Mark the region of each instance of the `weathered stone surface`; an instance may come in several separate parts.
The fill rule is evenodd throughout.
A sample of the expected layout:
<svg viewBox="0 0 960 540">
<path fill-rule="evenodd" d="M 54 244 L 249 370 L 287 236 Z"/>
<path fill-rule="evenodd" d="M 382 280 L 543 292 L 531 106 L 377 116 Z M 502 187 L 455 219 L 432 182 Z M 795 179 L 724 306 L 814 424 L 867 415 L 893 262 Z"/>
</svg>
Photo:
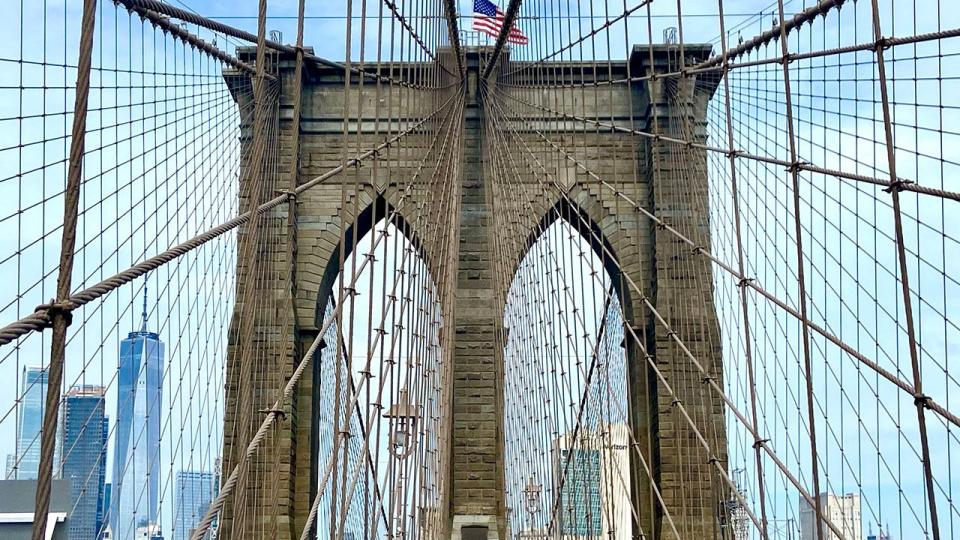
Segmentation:
<svg viewBox="0 0 960 540">
<path fill-rule="evenodd" d="M 646 538 L 672 538 L 664 518 L 668 513 L 686 538 L 713 537 L 719 481 L 711 457 L 726 465 L 723 404 L 704 387 L 702 377 L 645 305 L 648 299 L 695 356 L 721 377 L 719 329 L 713 307 L 711 267 L 687 246 L 632 207 L 633 203 L 656 215 L 699 245 L 710 246 L 705 154 L 699 150 L 602 129 L 507 104 L 528 115 L 519 136 L 542 158 L 543 171 L 531 169 L 508 199 L 493 191 L 485 172 L 484 101 L 469 85 L 462 128 L 464 144 L 460 171 L 434 171 L 428 162 L 418 185 L 400 206 L 400 188 L 414 173 L 431 142 L 427 134 L 415 133 L 383 152 L 377 166 L 351 168 L 297 197 L 294 209 L 282 204 L 260 221 L 255 269 L 240 260 L 238 282 L 259 274 L 252 320 L 241 320 L 246 299 L 239 297 L 231 330 L 225 426 L 224 470 L 231 470 L 263 417 L 255 412 L 271 405 L 316 333 L 337 272 L 341 234 L 364 234 L 388 207 L 396 208 L 438 282 L 443 279 L 437 245 L 441 242 L 437 218 L 444 203 L 428 183 L 434 175 L 459 174 L 459 208 L 453 298 L 442 299 L 453 364 L 448 474 L 445 496 L 448 530 L 467 522 L 496 524 L 499 536 L 504 536 L 502 352 L 497 345 L 502 326 L 504 278 L 495 268 L 492 204 L 508 205 L 512 231 L 523 231 L 500 243 L 506 263 L 515 268 L 539 234 L 560 215 L 591 240 L 616 284 L 629 324 L 644 346 L 628 338 L 630 413 L 637 444 L 631 470 L 636 509 Z M 272 114 L 270 133 L 279 140 L 276 169 L 267 171 L 260 189 L 263 198 L 290 187 L 294 162 L 297 183 L 306 182 L 341 164 L 342 160 L 383 141 L 386 128 L 395 135 L 438 104 L 412 90 L 393 86 L 353 88 L 349 102 L 351 135 L 343 138 L 344 84 L 342 72 L 313 66 L 305 72 L 298 156 L 293 153 L 293 60 L 283 57 L 276 65 L 281 78 L 280 99 Z M 323 459 L 316 455 L 318 374 L 308 369 L 278 426 L 250 465 L 243 496 L 227 507 L 221 520 L 221 537 L 231 537 L 232 526 L 272 538 L 298 538 L 309 511 Z M 651 84 L 610 85 L 588 101 L 575 89 L 552 90 L 557 110 L 604 121 L 637 122 L 636 129 L 704 140 L 706 105 L 713 88 L 709 82 L 667 90 L 659 79 Z M 655 47 L 652 67 L 646 47 L 633 50 L 628 63 L 633 76 L 676 69 L 670 47 Z M 545 132 L 604 182 L 600 182 L 543 143 L 536 130 Z M 243 111 L 251 111 L 249 81 L 238 75 L 227 75 Z M 678 399 L 713 446 L 709 456 L 675 406 Z M 250 112 L 244 114 L 244 155 L 250 154 Z M 612 62 L 613 78 L 625 76 L 628 62 Z M 479 54 L 472 49 L 467 58 L 472 74 L 478 69 Z M 244 162 L 244 208 L 252 171 Z M 687 55 L 707 55 L 710 48 L 687 46 Z M 657 504 L 650 482 L 660 490 L 667 510 Z M 241 252 L 248 241 L 249 226 L 239 232 Z M 668 380 L 676 395 L 668 395 L 658 377 Z M 652 479 L 644 472 L 638 454 L 652 467 Z M 378 116 L 394 118 L 388 129 L 379 123 Z M 564 191 L 543 183 L 546 176 L 556 181 Z M 269 477 L 269 490 L 255 484 Z M 244 348 L 260 352 L 243 356 Z"/>
</svg>

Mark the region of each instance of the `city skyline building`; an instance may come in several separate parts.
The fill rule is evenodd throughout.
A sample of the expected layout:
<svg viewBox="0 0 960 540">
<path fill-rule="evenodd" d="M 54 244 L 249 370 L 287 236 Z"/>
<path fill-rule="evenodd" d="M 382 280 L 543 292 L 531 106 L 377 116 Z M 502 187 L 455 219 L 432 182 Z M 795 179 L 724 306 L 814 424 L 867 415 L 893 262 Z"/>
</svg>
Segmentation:
<svg viewBox="0 0 960 540">
<path fill-rule="evenodd" d="M 103 386 L 85 385 L 71 388 L 63 398 L 62 451 L 62 478 L 71 482 L 71 499 L 73 506 L 69 527 L 69 539 L 74 540 L 87 540 L 96 537 L 103 519 L 104 486 L 105 482 L 108 427 L 108 419 L 105 413 L 105 390 Z"/>
<path fill-rule="evenodd" d="M 862 540 L 861 507 L 859 494 L 849 493 L 842 495 L 837 495 L 830 493 L 821 493 L 819 496 L 822 516 L 839 529 L 843 536 L 839 536 L 824 523 L 820 523 L 823 531 L 822 537 L 825 540 Z M 818 534 L 816 529 L 817 519 L 815 508 L 800 496 L 800 540 L 818 540 Z"/>
<path fill-rule="evenodd" d="M 619 423 L 604 423 L 592 430 L 581 429 L 579 433 L 569 432 L 554 440 L 554 487 L 559 490 L 559 504 L 557 521 L 561 538 L 567 539 L 602 538 L 608 540 L 629 540 L 632 536 L 632 521 L 629 482 L 629 435 L 627 426 Z"/>
<path fill-rule="evenodd" d="M 98 540 L 108 540 L 112 538 L 112 530 L 110 526 L 110 518 L 112 483 L 106 482 L 104 486 L 102 502 L 102 507 L 105 511 L 101 517 L 101 521 L 98 525 Z"/>
<path fill-rule="evenodd" d="M 893 540 L 889 532 L 889 526 L 886 527 L 886 533 L 884 526 L 878 524 L 878 532 L 875 536 L 872 529 L 872 525 L 869 526 L 869 532 L 868 530 L 867 540 Z"/>
<path fill-rule="evenodd" d="M 114 538 L 123 539 L 134 538 L 140 528 L 146 530 L 152 535 L 157 532 L 150 528 L 158 523 L 160 468 L 160 441 L 162 398 L 162 379 L 164 344 L 157 333 L 147 330 L 147 298 L 145 289 L 140 330 L 131 332 L 121 343 L 119 357 L 117 407 L 114 448 L 110 517 L 110 523 Z"/>
<path fill-rule="evenodd" d="M 141 526 L 138 526 L 134 532 L 133 540 L 164 540 L 161 528 L 155 523 L 149 523 Z"/>
<path fill-rule="evenodd" d="M 216 472 L 198 471 L 178 471 L 176 478 L 176 492 L 174 518 L 173 540 L 189 540 L 196 526 L 206 513 L 212 501 L 218 493 L 218 480 Z"/>
<path fill-rule="evenodd" d="M 39 467 L 41 439 L 40 435 L 44 414 L 48 376 L 46 368 L 31 366 L 23 366 L 20 393 L 21 403 L 18 411 L 16 449 L 12 459 L 7 457 L 7 479 L 36 479 Z M 54 456 L 54 478 L 60 477 L 56 465 L 60 463 L 59 456 L 59 445 L 56 445 Z"/>
</svg>

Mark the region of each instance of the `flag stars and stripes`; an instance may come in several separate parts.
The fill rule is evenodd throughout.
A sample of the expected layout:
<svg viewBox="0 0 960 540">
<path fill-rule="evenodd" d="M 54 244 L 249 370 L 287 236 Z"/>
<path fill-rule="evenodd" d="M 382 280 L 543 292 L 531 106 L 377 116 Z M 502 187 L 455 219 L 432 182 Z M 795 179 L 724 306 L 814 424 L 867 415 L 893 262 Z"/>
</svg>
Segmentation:
<svg viewBox="0 0 960 540">
<path fill-rule="evenodd" d="M 503 26 L 505 15 L 503 11 L 495 4 L 487 0 L 474 0 L 473 30 L 481 32 L 495 37 L 499 36 L 500 31 Z M 524 45 L 528 44 L 528 38 L 516 24 L 511 26 L 507 39 L 509 43 Z"/>
</svg>

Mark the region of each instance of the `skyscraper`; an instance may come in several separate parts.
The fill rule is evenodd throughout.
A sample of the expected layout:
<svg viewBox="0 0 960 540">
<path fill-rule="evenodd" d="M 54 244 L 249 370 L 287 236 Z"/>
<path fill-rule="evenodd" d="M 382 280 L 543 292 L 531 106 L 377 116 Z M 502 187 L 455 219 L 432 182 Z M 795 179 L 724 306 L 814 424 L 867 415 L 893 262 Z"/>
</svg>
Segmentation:
<svg viewBox="0 0 960 540">
<path fill-rule="evenodd" d="M 176 491 L 173 540 L 188 540 L 199 521 L 203 518 L 218 490 L 218 482 L 216 474 L 212 472 L 190 471 L 178 471 L 176 479 Z"/>
<path fill-rule="evenodd" d="M 114 538 L 123 539 L 134 538 L 138 528 L 148 528 L 158 522 L 159 483 L 160 479 L 160 439 L 162 400 L 162 378 L 164 346 L 158 334 L 147 330 L 147 303 L 145 290 L 141 329 L 130 333 L 121 343 L 118 373 L 118 391 L 111 501 L 110 522 Z"/>
<path fill-rule="evenodd" d="M 554 440 L 554 485 L 560 492 L 557 521 L 562 538 L 586 538 L 628 540 L 632 535 L 632 522 L 629 483 L 629 432 L 625 425 L 617 423 L 601 424 L 597 429 L 583 429 L 577 434 L 570 432 Z"/>
<path fill-rule="evenodd" d="M 559 511 L 561 515 L 559 519 L 561 534 L 572 536 L 589 536 L 600 537 L 603 532 L 601 521 L 602 516 L 600 496 L 600 450 L 583 445 L 559 449 L 559 461 L 557 465 L 557 478 L 562 480 Z"/>
<path fill-rule="evenodd" d="M 38 367 L 28 367 L 24 366 L 22 374 L 21 383 L 21 405 L 19 409 L 17 428 L 17 450 L 13 465 L 7 476 L 11 479 L 36 479 L 39 467 L 41 438 L 40 434 L 44 413 L 48 377 L 46 369 Z M 56 452 L 54 461 L 55 467 L 54 476 L 58 476 L 56 466 L 59 462 Z"/>
<path fill-rule="evenodd" d="M 867 540 L 893 540 L 889 533 L 889 525 L 887 528 L 888 532 L 884 532 L 884 527 L 878 524 L 878 528 L 879 530 L 878 535 L 875 535 L 872 530 L 872 525 L 870 525 Z"/>
<path fill-rule="evenodd" d="M 101 521 L 98 525 L 99 535 L 97 538 L 100 540 L 108 538 L 112 538 L 112 530 L 109 523 L 110 517 L 112 484 L 108 482 L 104 485 L 103 497 L 101 502 L 101 506 L 104 510 Z"/>
<path fill-rule="evenodd" d="M 830 493 L 820 493 L 819 498 L 823 518 L 831 523 L 842 533 L 842 537 L 833 532 L 826 524 L 822 524 L 823 532 L 822 537 L 826 540 L 862 540 L 860 498 L 859 494 L 851 493 L 843 495 L 837 495 Z M 817 519 L 815 508 L 800 496 L 800 510 L 801 540 L 814 540 L 818 538 L 816 527 Z"/>
<path fill-rule="evenodd" d="M 103 386 L 89 386 L 73 387 L 65 396 L 62 433 L 63 479 L 71 481 L 71 498 L 73 509 L 69 523 L 69 539 L 74 540 L 85 540 L 96 538 L 104 513 L 103 503 L 108 429 L 108 420 L 105 414 L 105 392 Z"/>
</svg>

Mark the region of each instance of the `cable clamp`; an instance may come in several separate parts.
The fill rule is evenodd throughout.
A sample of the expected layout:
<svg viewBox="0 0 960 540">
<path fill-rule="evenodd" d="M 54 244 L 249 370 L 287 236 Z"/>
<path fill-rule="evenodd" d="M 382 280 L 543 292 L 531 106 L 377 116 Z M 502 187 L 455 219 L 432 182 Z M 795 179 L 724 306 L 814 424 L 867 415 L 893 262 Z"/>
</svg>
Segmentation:
<svg viewBox="0 0 960 540">
<path fill-rule="evenodd" d="M 889 38 L 882 37 L 875 41 L 874 48 L 875 51 L 879 51 L 888 49 L 892 46 Z"/>
<path fill-rule="evenodd" d="M 889 186 L 882 191 L 888 193 L 892 193 L 895 191 L 898 193 L 904 191 L 907 185 L 914 184 L 911 180 L 897 178 L 896 180 L 891 182 Z"/>
<path fill-rule="evenodd" d="M 922 394 L 914 394 L 914 405 L 921 406 L 927 409 L 932 409 L 932 397 Z"/>
<path fill-rule="evenodd" d="M 796 59 L 795 53 L 788 53 L 785 55 L 780 57 L 777 61 L 778 64 L 783 65 L 788 65 L 795 61 Z"/>
<path fill-rule="evenodd" d="M 675 406 L 680 405 L 682 404 L 681 400 L 677 398 L 674 398 L 671 402 L 671 406 Z"/>
<path fill-rule="evenodd" d="M 715 381 L 715 378 L 711 376 L 705 376 L 701 378 L 701 383 L 703 384 L 707 384 L 713 381 Z"/>
<path fill-rule="evenodd" d="M 756 280 L 754 278 L 742 277 L 738 282 L 738 286 L 742 288 L 744 287 L 750 283 L 754 282 Z"/>
<path fill-rule="evenodd" d="M 297 200 L 298 193 L 294 190 L 275 190 L 275 193 L 286 196 L 288 202 L 295 203 Z"/>
<path fill-rule="evenodd" d="M 715 465 L 719 463 L 719 459 L 715 456 L 711 456 L 707 461 L 708 464 Z"/>
<path fill-rule="evenodd" d="M 787 171 L 792 174 L 801 171 L 804 163 L 798 160 L 793 162 L 787 167 Z"/>
<path fill-rule="evenodd" d="M 68 300 L 59 302 L 52 299 L 49 303 L 39 305 L 35 308 L 35 312 L 45 312 L 47 316 L 46 327 L 52 327 L 53 323 L 53 319 L 57 316 L 61 316 L 65 319 L 67 327 L 71 325 L 73 320 L 72 311 L 78 307 L 75 303 Z"/>
<path fill-rule="evenodd" d="M 146 11 L 133 8 L 134 7 L 123 4 L 123 5 L 131 14 L 135 14 L 139 16 L 142 23 L 148 20 L 147 16 Z M 160 20 L 169 20 L 169 17 L 163 15 L 159 15 Z M 114 4 L 119 7 L 122 3 L 118 0 L 114 0 Z"/>
<path fill-rule="evenodd" d="M 759 447 L 764 445 L 769 442 L 770 442 L 770 439 L 756 439 L 752 446 L 753 446 L 754 449 L 758 449 Z"/>
<path fill-rule="evenodd" d="M 277 417 L 281 420 L 286 420 L 286 412 L 281 409 L 266 408 L 258 410 L 258 413 L 263 414 L 272 414 Z"/>
</svg>

